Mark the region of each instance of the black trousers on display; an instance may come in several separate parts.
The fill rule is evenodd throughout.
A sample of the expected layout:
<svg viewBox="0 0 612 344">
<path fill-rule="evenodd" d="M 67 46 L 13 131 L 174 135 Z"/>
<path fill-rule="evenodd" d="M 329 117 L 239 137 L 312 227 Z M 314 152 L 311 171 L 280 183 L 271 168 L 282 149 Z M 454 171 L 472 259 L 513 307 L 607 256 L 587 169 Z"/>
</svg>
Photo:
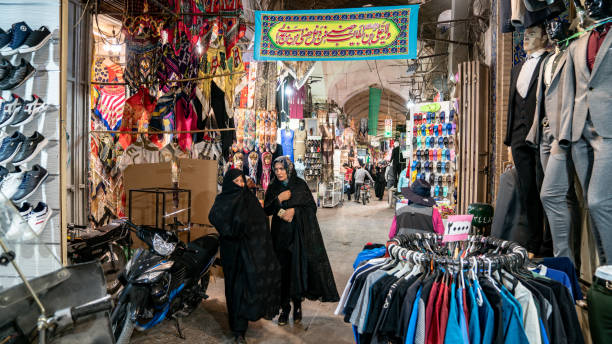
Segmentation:
<svg viewBox="0 0 612 344">
<path fill-rule="evenodd" d="M 518 174 L 518 185 L 520 198 L 526 212 L 529 231 L 521 235 L 519 244 L 523 245 L 529 252 L 538 253 L 542 245 L 544 232 L 543 222 L 544 218 L 543 208 L 541 203 L 536 175 L 536 170 L 538 167 L 537 155 L 535 150 L 527 145 L 524 139 L 518 138 L 512 142 L 511 148 L 513 160 Z M 521 137 L 523 135 L 515 135 Z"/>
</svg>

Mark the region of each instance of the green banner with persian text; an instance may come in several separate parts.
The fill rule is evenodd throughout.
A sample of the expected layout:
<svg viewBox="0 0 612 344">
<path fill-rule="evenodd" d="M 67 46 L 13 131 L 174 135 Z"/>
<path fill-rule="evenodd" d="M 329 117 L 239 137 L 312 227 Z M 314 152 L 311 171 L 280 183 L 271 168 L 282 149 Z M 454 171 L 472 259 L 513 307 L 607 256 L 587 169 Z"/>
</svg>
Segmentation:
<svg viewBox="0 0 612 344">
<path fill-rule="evenodd" d="M 369 100 L 368 123 L 368 134 L 374 136 L 378 135 L 377 134 L 378 118 L 380 107 L 382 90 L 378 88 L 370 87 L 369 90 Z"/>
<path fill-rule="evenodd" d="M 363 59 L 416 59 L 418 13 L 419 5 L 341 9 L 289 11 L 255 11 L 255 47 L 254 56 L 255 60 L 340 60 Z"/>
</svg>

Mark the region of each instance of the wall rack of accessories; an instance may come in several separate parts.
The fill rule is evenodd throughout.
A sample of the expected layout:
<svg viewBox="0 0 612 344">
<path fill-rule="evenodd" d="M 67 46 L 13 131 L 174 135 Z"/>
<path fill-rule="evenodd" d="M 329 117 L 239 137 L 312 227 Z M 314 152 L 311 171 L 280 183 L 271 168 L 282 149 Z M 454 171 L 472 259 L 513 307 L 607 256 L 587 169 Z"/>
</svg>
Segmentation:
<svg viewBox="0 0 612 344">
<path fill-rule="evenodd" d="M 456 202 L 454 195 L 458 190 L 457 183 L 458 175 L 456 150 L 457 146 L 457 121 L 458 114 L 456 101 L 443 101 L 445 102 L 419 103 L 410 108 L 411 112 L 409 128 L 407 128 L 408 138 L 406 151 L 410 154 L 407 163 L 410 173 L 410 183 L 414 182 L 418 178 L 426 181 L 431 184 L 431 196 L 435 198 L 439 205 L 445 205 L 455 210 Z"/>
</svg>

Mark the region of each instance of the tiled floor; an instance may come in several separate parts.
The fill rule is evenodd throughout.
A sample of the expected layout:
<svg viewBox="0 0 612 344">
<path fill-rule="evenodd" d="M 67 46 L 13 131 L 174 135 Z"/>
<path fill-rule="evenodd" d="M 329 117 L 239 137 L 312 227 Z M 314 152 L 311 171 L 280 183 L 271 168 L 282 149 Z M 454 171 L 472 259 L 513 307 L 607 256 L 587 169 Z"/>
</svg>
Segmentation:
<svg viewBox="0 0 612 344">
<path fill-rule="evenodd" d="M 320 208 L 317 215 L 339 292 L 341 293 L 352 271 L 352 262 L 365 243 L 370 242 L 385 243 L 394 212 L 387 207 L 387 202 L 381 202 L 374 198 L 372 202 L 366 206 L 352 202 L 345 202 L 343 206 L 336 208 Z M 332 314 L 337 304 L 329 304 L 307 301 L 303 305 L 304 318 L 301 324 L 294 326 L 292 324 L 282 327 L 277 326 L 276 321 L 261 320 L 250 324 L 246 337 L 249 343 L 306 343 L 321 344 L 332 343 L 336 344 L 353 343 L 352 328 L 340 318 Z M 210 280 L 209 297 L 190 317 L 183 319 L 182 325 L 186 339 L 182 340 L 177 335 L 173 321 L 166 321 L 155 328 L 143 333 L 134 333 L 133 343 L 149 344 L 196 343 L 231 343 L 232 339 L 227 320 L 223 279 Z"/>
</svg>

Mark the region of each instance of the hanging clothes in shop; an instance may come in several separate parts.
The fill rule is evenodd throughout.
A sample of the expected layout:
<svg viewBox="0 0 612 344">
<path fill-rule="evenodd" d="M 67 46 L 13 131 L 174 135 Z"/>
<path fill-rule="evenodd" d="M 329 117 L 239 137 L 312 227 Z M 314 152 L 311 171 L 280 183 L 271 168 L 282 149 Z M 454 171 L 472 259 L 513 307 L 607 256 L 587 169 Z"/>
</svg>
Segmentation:
<svg viewBox="0 0 612 344">
<path fill-rule="evenodd" d="M 294 143 L 294 131 L 286 127 L 287 128 L 281 130 L 281 142 L 283 150 L 284 155 L 288 156 L 293 163 L 294 161 L 294 149 L 293 151 Z"/>
<path fill-rule="evenodd" d="M 214 81 L 211 82 L 210 103 L 214 113 L 216 122 L 220 129 L 233 127 L 227 113 L 225 105 L 225 93 L 218 87 Z M 230 148 L 234 139 L 235 135 L 234 131 L 221 131 L 221 138 L 223 153 L 223 157 L 229 157 L 230 152 Z"/>
<path fill-rule="evenodd" d="M 356 343 L 488 343 L 523 343 L 527 344 L 554 343 L 584 343 L 573 300 L 567 287 L 559 281 L 525 269 L 527 251 L 517 244 L 488 237 L 473 236 L 462 242 L 442 243 L 435 234 L 410 234 L 397 236 L 388 247 L 389 258 L 376 258 L 361 261 L 347 283 L 334 314 L 344 316 L 345 321 L 353 325 Z"/>
<path fill-rule="evenodd" d="M 123 114 L 123 110 L 126 100 L 125 87 L 116 85 L 98 85 L 92 84 L 91 91 L 91 102 L 94 113 L 104 125 L 106 130 L 118 130 L 121 125 Z M 124 82 L 122 67 L 107 57 L 99 57 L 94 60 L 92 68 L 92 81 L 99 82 L 115 82 L 120 83 Z"/>
<path fill-rule="evenodd" d="M 295 119 L 303 119 L 305 94 L 306 88 L 304 87 L 297 89 L 295 87 L 291 86 L 292 91 L 291 94 L 288 98 L 290 118 Z"/>
<path fill-rule="evenodd" d="M 137 131 L 146 131 L 148 128 L 149 121 L 156 106 L 156 101 L 155 97 L 151 96 L 147 88 L 141 87 L 138 92 L 128 99 L 124 108 L 124 114 L 120 130 L 128 132 Z M 120 145 L 125 149 L 133 142 L 135 141 L 135 136 L 131 134 L 120 134 L 119 141 Z"/>
</svg>

